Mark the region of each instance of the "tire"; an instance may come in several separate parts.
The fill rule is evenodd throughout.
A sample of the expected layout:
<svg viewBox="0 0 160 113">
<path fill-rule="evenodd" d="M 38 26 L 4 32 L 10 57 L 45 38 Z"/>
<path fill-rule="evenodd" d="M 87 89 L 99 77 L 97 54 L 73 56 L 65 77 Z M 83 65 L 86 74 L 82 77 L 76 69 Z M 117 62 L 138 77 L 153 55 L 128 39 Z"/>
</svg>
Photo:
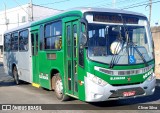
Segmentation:
<svg viewBox="0 0 160 113">
<path fill-rule="evenodd" d="M 54 82 L 55 80 L 54 87 L 55 93 L 57 98 L 62 101 L 66 101 L 70 99 L 71 98 L 63 93 L 64 91 L 62 79 L 60 77 L 59 73 L 55 75 L 55 79 Z"/>
<path fill-rule="evenodd" d="M 15 65 L 13 68 L 13 71 L 12 72 L 14 80 L 17 85 L 21 84 L 20 83 L 18 72 L 18 71 Z"/>
</svg>

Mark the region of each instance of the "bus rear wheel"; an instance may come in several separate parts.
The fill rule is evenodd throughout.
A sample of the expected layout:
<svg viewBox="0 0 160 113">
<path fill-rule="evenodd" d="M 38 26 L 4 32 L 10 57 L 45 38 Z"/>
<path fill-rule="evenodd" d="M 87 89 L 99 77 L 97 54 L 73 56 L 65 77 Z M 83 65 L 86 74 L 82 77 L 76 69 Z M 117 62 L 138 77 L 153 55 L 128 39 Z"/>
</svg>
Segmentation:
<svg viewBox="0 0 160 113">
<path fill-rule="evenodd" d="M 55 89 L 54 87 L 55 91 L 55 93 L 57 98 L 62 101 L 66 101 L 69 100 L 69 96 L 65 95 L 63 89 L 64 91 L 62 79 L 60 77 L 59 73 L 55 75 L 55 79 L 54 82 L 55 80 L 54 85 Z"/>
<path fill-rule="evenodd" d="M 18 71 L 15 65 L 13 68 L 12 74 L 13 73 L 14 80 L 17 85 L 20 84 L 19 75 L 18 76 Z"/>
</svg>

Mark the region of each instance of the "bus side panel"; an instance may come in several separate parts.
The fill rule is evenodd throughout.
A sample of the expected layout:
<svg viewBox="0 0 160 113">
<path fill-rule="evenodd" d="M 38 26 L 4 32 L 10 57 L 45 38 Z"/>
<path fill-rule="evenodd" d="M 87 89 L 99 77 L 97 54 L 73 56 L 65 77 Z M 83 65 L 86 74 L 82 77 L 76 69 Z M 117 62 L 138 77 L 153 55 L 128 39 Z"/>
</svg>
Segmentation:
<svg viewBox="0 0 160 113">
<path fill-rule="evenodd" d="M 80 83 L 78 89 L 79 87 L 79 99 L 83 101 L 85 101 L 85 94 L 86 96 L 85 87 L 85 80 L 84 79 L 86 75 L 86 70 L 88 66 L 87 59 L 88 58 L 84 57 L 84 66 L 83 67 L 79 65 L 78 68 L 78 75 L 79 73 L 78 80 L 83 82 L 82 83 L 81 85 Z M 87 56 L 85 50 L 84 52 L 84 56 Z"/>
<path fill-rule="evenodd" d="M 38 48 L 38 44 L 39 40 L 38 42 L 39 38 L 38 40 L 39 36 L 39 33 L 38 35 L 39 30 L 38 32 L 39 26 L 34 26 L 32 27 L 31 28 L 31 33 L 30 37 L 31 35 L 30 39 L 31 45 L 30 44 L 31 50 L 31 57 L 32 69 L 31 67 L 32 72 L 31 70 L 32 76 L 32 83 L 39 84 L 40 83 L 39 80 L 39 68 L 38 70 L 39 66 L 39 59 L 38 61 L 39 57 Z"/>
<path fill-rule="evenodd" d="M 32 53 L 32 68 L 33 66 L 32 70 L 33 78 L 32 76 L 33 80 L 33 83 L 40 85 L 40 86 L 45 88 L 47 89 L 51 89 L 51 83 L 50 85 L 51 81 L 50 83 L 51 77 L 50 78 L 51 66 L 52 68 L 51 63 L 52 60 L 48 59 L 47 56 L 49 54 L 53 54 L 53 52 L 49 50 L 40 50 L 40 44 L 39 46 L 40 38 L 40 25 L 36 25 L 31 28 L 32 37 L 31 37 L 33 42 L 32 43 L 34 47 L 33 49 L 32 47 L 33 52 Z M 38 36 L 38 41 L 37 39 L 37 34 Z M 37 49 L 37 45 L 38 47 L 38 52 Z M 38 45 L 37 43 L 38 42 Z"/>
<path fill-rule="evenodd" d="M 14 61 L 18 63 L 16 63 L 18 68 L 18 72 L 20 79 L 26 81 L 30 83 L 32 82 L 32 76 L 31 78 L 32 74 L 31 71 L 32 67 L 31 58 L 31 45 L 30 41 L 31 43 L 30 39 L 31 41 L 30 36 L 30 30 L 29 28 L 28 41 L 28 50 L 26 51 L 19 51 L 16 57 L 16 61 Z"/>
<path fill-rule="evenodd" d="M 63 53 L 59 51 L 60 52 L 40 52 L 39 55 L 39 68 L 40 72 L 39 70 L 40 76 L 39 75 L 40 84 L 41 86 L 48 89 L 51 89 L 51 72 L 53 69 L 59 71 L 61 78 L 62 76 L 62 81 L 64 76 L 63 67 Z M 54 54 L 56 55 L 56 59 L 49 59 L 47 58 L 47 54 Z"/>
<path fill-rule="evenodd" d="M 7 52 L 9 51 L 4 51 L 3 60 L 4 69 L 5 73 L 11 76 L 12 76 L 12 66 L 13 62 L 16 62 L 14 61 L 17 55 L 16 54 L 18 53 L 10 52 L 11 51 Z"/>
<path fill-rule="evenodd" d="M 43 51 L 39 51 L 38 55 L 39 53 L 39 73 L 38 71 L 39 75 L 39 80 L 41 87 L 48 88 L 46 89 L 51 89 L 50 85 L 51 87 L 50 82 L 50 75 L 51 61 L 47 59 L 47 53 Z"/>
<path fill-rule="evenodd" d="M 32 80 L 31 75 L 32 75 L 31 72 L 32 65 L 31 60 L 31 50 L 30 37 L 30 33 L 27 35 L 29 36 L 28 39 L 28 51 L 10 51 L 4 52 L 4 57 L 3 61 L 5 73 L 7 73 L 7 74 L 12 76 L 13 63 L 17 68 L 19 76 L 19 79 L 27 82 L 31 83 Z"/>
<path fill-rule="evenodd" d="M 29 43 L 28 41 L 29 47 L 28 46 L 29 50 L 29 63 L 28 61 L 29 65 L 29 69 L 30 83 L 34 82 L 33 81 L 33 76 L 32 71 L 33 67 L 32 58 L 32 51 L 31 38 L 31 31 L 30 33 L 31 29 L 30 27 L 29 32 Z"/>
<path fill-rule="evenodd" d="M 29 82 L 31 82 L 30 71 L 29 67 L 30 69 L 30 67 L 29 63 L 30 65 L 29 61 L 30 63 L 29 57 L 29 53 L 27 52 L 19 52 L 17 58 L 18 58 L 17 62 L 18 66 L 17 64 L 19 77 L 22 81 L 23 80 Z"/>
</svg>

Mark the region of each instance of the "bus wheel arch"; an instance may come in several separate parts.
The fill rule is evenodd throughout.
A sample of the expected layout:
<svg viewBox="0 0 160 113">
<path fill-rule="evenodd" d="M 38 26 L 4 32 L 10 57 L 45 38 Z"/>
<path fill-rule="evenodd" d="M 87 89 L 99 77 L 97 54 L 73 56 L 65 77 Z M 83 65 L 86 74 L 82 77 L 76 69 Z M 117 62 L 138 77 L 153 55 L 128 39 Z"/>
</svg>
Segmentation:
<svg viewBox="0 0 160 113">
<path fill-rule="evenodd" d="M 62 101 L 66 101 L 70 99 L 70 97 L 68 95 L 64 94 L 64 87 L 60 74 L 61 73 L 57 73 L 55 79 L 55 93 L 57 98 Z"/>
<path fill-rule="evenodd" d="M 51 85 L 52 89 L 54 89 L 56 96 L 59 100 L 64 101 L 69 100 L 69 96 L 65 95 L 64 92 L 64 87 L 61 76 L 59 71 L 55 69 L 54 68 L 51 72 Z"/>
<path fill-rule="evenodd" d="M 56 69 L 52 69 L 51 72 L 51 89 L 54 90 L 55 89 L 55 85 L 54 87 L 55 84 L 54 85 L 55 80 L 56 74 L 60 72 Z"/>
<path fill-rule="evenodd" d="M 14 79 L 14 80 L 17 85 L 20 84 L 19 75 L 18 74 L 18 70 L 16 64 L 12 64 L 12 75 Z"/>
<path fill-rule="evenodd" d="M 16 67 L 17 67 L 15 63 L 13 63 L 12 66 L 11 70 L 12 68 L 12 73 L 15 66 Z M 13 72 L 12 75 L 14 78 Z"/>
</svg>

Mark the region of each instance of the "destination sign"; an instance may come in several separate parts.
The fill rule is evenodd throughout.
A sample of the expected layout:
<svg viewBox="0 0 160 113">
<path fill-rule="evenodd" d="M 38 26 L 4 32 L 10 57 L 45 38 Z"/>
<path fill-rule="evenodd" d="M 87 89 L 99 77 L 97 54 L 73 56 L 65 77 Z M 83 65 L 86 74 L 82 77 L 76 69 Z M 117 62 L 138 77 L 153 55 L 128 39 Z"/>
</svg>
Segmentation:
<svg viewBox="0 0 160 113">
<path fill-rule="evenodd" d="M 117 15 L 115 15 L 107 14 L 109 15 L 105 14 L 94 14 L 93 17 L 93 21 L 103 22 L 112 23 L 123 23 L 124 22 L 126 24 L 138 24 L 138 21 L 139 19 L 135 17 L 123 15 L 121 19 L 121 16 Z M 122 20 L 123 17 L 123 22 Z"/>
</svg>

